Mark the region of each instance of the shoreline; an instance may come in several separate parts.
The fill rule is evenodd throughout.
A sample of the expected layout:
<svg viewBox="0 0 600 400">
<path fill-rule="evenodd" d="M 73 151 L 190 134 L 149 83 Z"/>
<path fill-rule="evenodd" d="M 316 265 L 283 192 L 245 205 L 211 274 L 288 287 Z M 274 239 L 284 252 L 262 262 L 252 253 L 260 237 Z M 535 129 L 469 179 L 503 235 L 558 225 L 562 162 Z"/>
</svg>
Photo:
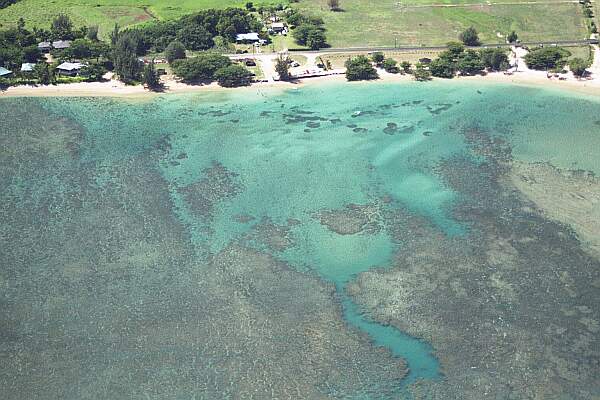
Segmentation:
<svg viewBox="0 0 600 400">
<path fill-rule="evenodd" d="M 380 79 L 373 81 L 367 81 L 347 82 L 344 75 L 333 75 L 300 79 L 293 82 L 285 82 L 279 81 L 254 83 L 249 86 L 234 88 L 226 88 L 219 86 L 216 82 L 206 85 L 192 85 L 173 80 L 167 80 L 163 91 L 153 92 L 146 89 L 141 85 L 129 86 L 119 81 L 112 80 L 104 82 L 85 82 L 56 85 L 33 86 L 27 85 L 10 87 L 0 93 L 0 99 L 4 97 L 112 97 L 139 98 L 173 94 L 213 92 L 225 93 L 235 91 L 278 88 L 283 90 L 326 83 L 345 82 L 350 84 L 363 83 L 377 83 L 416 82 L 411 75 L 393 74 L 379 71 Z M 484 75 L 464 76 L 451 79 L 433 78 L 432 82 L 484 82 L 563 90 L 600 97 L 600 78 L 585 79 L 579 80 L 570 75 L 566 80 L 548 79 L 544 71 L 529 71 L 514 72 L 511 76 L 500 72 L 494 72 Z"/>
</svg>

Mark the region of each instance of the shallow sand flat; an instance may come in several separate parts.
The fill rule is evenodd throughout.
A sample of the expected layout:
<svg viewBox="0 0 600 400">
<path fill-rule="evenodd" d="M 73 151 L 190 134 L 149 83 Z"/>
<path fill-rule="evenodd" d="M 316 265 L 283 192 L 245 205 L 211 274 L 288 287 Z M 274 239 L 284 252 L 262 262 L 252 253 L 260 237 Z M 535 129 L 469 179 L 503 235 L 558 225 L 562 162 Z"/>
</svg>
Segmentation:
<svg viewBox="0 0 600 400">
<path fill-rule="evenodd" d="M 539 208 L 543 215 L 549 218 L 568 225 L 573 228 L 583 242 L 588 246 L 595 256 L 600 257 L 600 181 L 595 177 L 585 172 L 579 171 L 562 171 L 547 164 L 532 164 L 515 162 L 512 167 L 511 173 L 509 177 L 511 183 Z"/>
</svg>

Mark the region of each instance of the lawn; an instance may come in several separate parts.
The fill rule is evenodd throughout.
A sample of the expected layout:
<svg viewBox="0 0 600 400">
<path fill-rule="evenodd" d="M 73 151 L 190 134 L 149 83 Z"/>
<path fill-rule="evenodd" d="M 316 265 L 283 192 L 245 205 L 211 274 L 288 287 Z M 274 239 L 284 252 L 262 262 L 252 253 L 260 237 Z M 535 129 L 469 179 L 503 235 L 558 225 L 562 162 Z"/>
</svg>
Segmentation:
<svg viewBox="0 0 600 400">
<path fill-rule="evenodd" d="M 443 44 L 450 40 L 456 40 L 459 32 L 472 25 L 481 33 L 481 38 L 487 43 L 503 41 L 497 34 L 505 35 L 515 29 L 523 40 L 542 40 L 581 39 L 587 36 L 580 6 L 576 4 L 496 5 L 489 6 L 484 4 L 466 7 L 442 8 L 415 8 L 398 6 L 396 1 L 341 0 L 343 12 L 331 12 L 324 5 L 324 0 L 301 0 L 295 6 L 305 11 L 322 17 L 328 30 L 329 43 L 334 47 L 363 46 L 394 46 L 396 40 L 399 45 L 434 45 Z M 423 4 L 440 3 L 437 1 L 411 0 L 402 4 Z"/>
</svg>

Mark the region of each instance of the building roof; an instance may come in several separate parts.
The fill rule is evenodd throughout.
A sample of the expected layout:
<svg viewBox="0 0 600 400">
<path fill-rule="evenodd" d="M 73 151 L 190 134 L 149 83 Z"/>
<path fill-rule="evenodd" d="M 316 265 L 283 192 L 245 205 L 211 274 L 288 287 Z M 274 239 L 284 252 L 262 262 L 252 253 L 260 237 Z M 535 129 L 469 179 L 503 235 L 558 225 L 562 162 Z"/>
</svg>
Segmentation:
<svg viewBox="0 0 600 400">
<path fill-rule="evenodd" d="M 33 71 L 36 64 L 34 63 L 23 63 L 21 66 L 21 72 L 29 72 Z"/>
<path fill-rule="evenodd" d="M 247 33 L 237 34 L 236 36 L 236 40 L 239 41 L 257 41 L 259 40 L 259 36 L 258 33 L 254 32 L 249 32 L 251 33 Z"/>
<path fill-rule="evenodd" d="M 272 28 L 281 28 L 281 29 L 285 28 L 285 24 L 282 22 L 276 22 L 272 23 Z"/>
<path fill-rule="evenodd" d="M 69 40 L 60 40 L 52 42 L 52 46 L 56 49 L 62 49 L 70 47 L 71 43 L 71 41 Z"/>
<path fill-rule="evenodd" d="M 0 77 L 3 76 L 8 75 L 12 73 L 13 72 L 3 67 L 0 67 Z"/>
<path fill-rule="evenodd" d="M 46 41 L 38 43 L 38 48 L 43 49 L 47 48 L 51 48 L 52 46 L 51 42 Z"/>
<path fill-rule="evenodd" d="M 71 71 L 78 70 L 85 66 L 84 64 L 77 62 L 65 62 L 56 67 L 58 68 L 56 69 L 67 71 Z"/>
</svg>

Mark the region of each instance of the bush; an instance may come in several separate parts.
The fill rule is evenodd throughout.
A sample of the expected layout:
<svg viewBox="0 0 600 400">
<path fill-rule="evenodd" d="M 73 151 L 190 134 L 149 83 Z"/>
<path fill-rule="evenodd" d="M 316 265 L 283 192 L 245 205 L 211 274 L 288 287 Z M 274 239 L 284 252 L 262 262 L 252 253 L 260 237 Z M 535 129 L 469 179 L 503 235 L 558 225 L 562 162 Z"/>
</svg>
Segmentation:
<svg viewBox="0 0 600 400">
<path fill-rule="evenodd" d="M 177 41 L 173 41 L 165 48 L 165 56 L 167 60 L 170 64 L 179 59 L 186 59 L 186 50 L 184 46 L 181 42 Z"/>
<path fill-rule="evenodd" d="M 222 87 L 232 87 L 247 86 L 251 84 L 252 77 L 252 73 L 244 67 L 238 64 L 233 64 L 228 66 L 220 68 L 215 72 L 214 77 Z"/>
<path fill-rule="evenodd" d="M 410 62 L 406 61 L 402 61 L 400 65 L 400 66 L 404 72 L 405 73 L 410 73 L 411 66 Z"/>
<path fill-rule="evenodd" d="M 378 79 L 379 77 L 376 70 L 371 64 L 370 60 L 365 56 L 360 55 L 354 58 L 350 59 L 345 63 L 346 71 L 346 77 L 348 81 L 365 80 L 369 80 Z"/>
<path fill-rule="evenodd" d="M 385 57 L 383 53 L 381 52 L 374 52 L 371 57 L 373 62 L 379 67 L 381 67 L 383 64 Z"/>
<path fill-rule="evenodd" d="M 539 70 L 545 70 L 557 68 L 564 66 L 566 57 L 570 56 L 570 52 L 560 47 L 548 47 L 544 48 L 539 48 L 531 51 L 525 55 L 524 60 L 529 68 Z"/>
<path fill-rule="evenodd" d="M 398 73 L 399 69 L 396 61 L 390 58 L 388 58 L 384 60 L 383 65 L 384 70 L 389 73 Z M 410 69 L 410 64 L 409 67 Z"/>
<path fill-rule="evenodd" d="M 516 43 L 518 39 L 518 36 L 516 32 L 514 31 L 512 31 L 507 37 L 507 41 L 510 43 Z"/>
<path fill-rule="evenodd" d="M 586 70 L 589 66 L 588 62 L 580 58 L 573 58 L 573 59 L 569 61 L 569 67 L 573 74 L 577 77 L 582 77 L 586 72 Z"/>
<path fill-rule="evenodd" d="M 431 79 L 431 72 L 425 69 L 424 65 L 420 63 L 417 63 L 414 70 L 412 72 L 413 75 L 416 81 L 426 81 Z"/>
</svg>

